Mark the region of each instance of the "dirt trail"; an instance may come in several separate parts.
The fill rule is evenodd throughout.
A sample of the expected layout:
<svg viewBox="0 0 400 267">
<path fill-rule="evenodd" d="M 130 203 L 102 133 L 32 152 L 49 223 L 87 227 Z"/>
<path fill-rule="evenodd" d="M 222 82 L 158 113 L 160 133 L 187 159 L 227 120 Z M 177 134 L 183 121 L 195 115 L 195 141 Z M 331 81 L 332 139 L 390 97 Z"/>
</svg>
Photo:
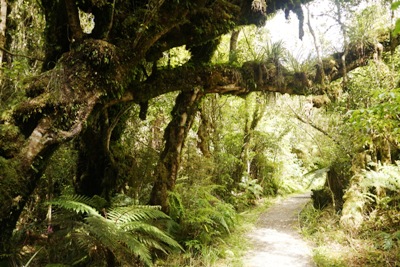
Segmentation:
<svg viewBox="0 0 400 267">
<path fill-rule="evenodd" d="M 253 245 L 252 249 L 248 251 L 243 259 L 243 267 L 314 267 L 315 265 L 311 258 L 311 248 L 302 238 L 298 232 L 298 214 L 306 203 L 310 201 L 310 193 L 295 195 L 279 201 L 269 208 L 266 213 L 262 214 L 259 219 L 254 230 L 247 234 L 251 244 Z"/>
</svg>

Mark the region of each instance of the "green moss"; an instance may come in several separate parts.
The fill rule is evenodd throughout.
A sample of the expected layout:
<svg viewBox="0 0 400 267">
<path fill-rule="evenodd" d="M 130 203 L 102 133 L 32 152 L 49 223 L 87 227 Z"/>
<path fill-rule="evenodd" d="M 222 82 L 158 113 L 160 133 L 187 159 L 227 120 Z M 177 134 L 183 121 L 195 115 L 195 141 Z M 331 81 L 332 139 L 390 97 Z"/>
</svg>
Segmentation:
<svg viewBox="0 0 400 267">
<path fill-rule="evenodd" d="M 10 158 L 14 156 L 18 153 L 22 143 L 24 142 L 24 139 L 19 130 L 19 128 L 14 125 L 10 125 L 2 124 L 0 126 L 0 155 L 1 155 L 7 158 Z"/>
<path fill-rule="evenodd" d="M 116 61 L 116 54 L 115 47 L 109 43 L 105 41 L 99 40 L 87 40 L 82 48 L 83 55 L 88 59 L 92 66 L 96 69 L 106 69 L 112 66 Z"/>
<path fill-rule="evenodd" d="M 15 167 L 15 162 L 6 159 L 2 157 L 0 157 L 0 203 L 4 203 L 2 204 L 7 206 L 12 198 L 13 193 L 8 189 L 12 188 L 15 188 L 17 184 L 19 175 L 18 174 L 16 166 Z"/>
</svg>

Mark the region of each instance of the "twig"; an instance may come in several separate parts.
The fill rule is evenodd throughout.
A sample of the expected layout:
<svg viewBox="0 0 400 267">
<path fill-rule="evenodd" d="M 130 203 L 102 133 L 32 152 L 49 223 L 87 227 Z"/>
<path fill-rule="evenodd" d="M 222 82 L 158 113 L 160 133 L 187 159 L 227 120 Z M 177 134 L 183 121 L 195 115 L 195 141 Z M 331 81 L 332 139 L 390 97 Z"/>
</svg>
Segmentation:
<svg viewBox="0 0 400 267">
<path fill-rule="evenodd" d="M 344 151 L 350 158 L 351 153 L 344 147 L 344 145 L 339 142 L 336 138 L 332 136 L 327 132 L 318 126 L 313 123 L 312 121 L 308 120 L 306 120 L 296 113 L 290 105 L 287 105 L 291 110 L 297 119 L 304 123 L 309 125 L 316 130 L 320 132 L 326 136 L 330 139 Z"/>
<path fill-rule="evenodd" d="M 44 59 L 37 58 L 27 55 L 15 53 L 12 52 L 3 47 L 0 47 L 0 51 L 1 50 L 6 53 L 12 56 L 28 58 L 28 59 L 35 60 L 39 61 L 44 62 Z"/>
</svg>

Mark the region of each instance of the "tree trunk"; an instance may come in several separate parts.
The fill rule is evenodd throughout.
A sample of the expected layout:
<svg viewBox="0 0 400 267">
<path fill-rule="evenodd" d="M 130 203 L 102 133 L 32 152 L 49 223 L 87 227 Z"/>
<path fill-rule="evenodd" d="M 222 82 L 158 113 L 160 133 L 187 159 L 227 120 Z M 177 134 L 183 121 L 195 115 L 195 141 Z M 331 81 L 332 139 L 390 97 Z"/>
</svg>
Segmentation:
<svg viewBox="0 0 400 267">
<path fill-rule="evenodd" d="M 172 111 L 172 119 L 166 128 L 164 135 L 165 146 L 160 155 L 160 159 L 156 168 L 156 179 L 153 186 L 150 199 L 150 205 L 160 205 L 163 211 L 169 213 L 168 192 L 173 190 L 174 188 L 178 172 L 180 165 L 182 149 L 186 138 L 198 110 L 198 106 L 204 94 L 197 88 L 189 92 L 181 92 L 176 99 L 175 105 Z"/>
<path fill-rule="evenodd" d="M 125 124 L 120 121 L 121 117 L 130 105 L 126 106 L 116 106 L 106 109 L 99 106 L 97 110 L 89 119 L 87 127 L 79 139 L 77 143 L 79 153 L 78 155 L 77 172 L 75 184 L 75 188 L 77 193 L 82 195 L 91 196 L 97 195 L 109 200 L 112 196 L 116 187 L 118 176 L 118 167 L 110 148 L 112 142 L 118 140 Z M 114 130 L 117 125 L 122 129 Z"/>
<path fill-rule="evenodd" d="M 199 148 L 205 158 L 210 158 L 212 155 L 210 151 L 210 122 L 208 116 L 208 115 L 204 109 L 203 107 L 200 111 L 200 124 L 197 133 L 199 140 L 197 143 L 197 147 Z M 204 101 L 203 104 L 204 106 Z"/>
<path fill-rule="evenodd" d="M 255 108 L 251 118 L 247 115 L 245 124 L 244 135 L 243 143 L 241 153 L 239 159 L 239 163 L 237 164 L 233 179 L 235 183 L 232 187 L 237 187 L 241 181 L 244 173 L 247 167 L 247 172 L 249 172 L 250 167 L 249 161 L 250 161 L 249 157 L 250 147 L 254 131 L 257 126 L 259 121 L 261 120 L 264 113 L 265 108 L 265 104 L 258 104 Z M 251 120 L 249 123 L 249 118 Z M 245 100 L 248 101 L 248 99 Z"/>
<path fill-rule="evenodd" d="M 325 86 L 325 78 L 326 80 L 324 69 L 321 53 L 321 49 L 319 40 L 318 40 L 314 30 L 311 23 L 311 12 L 308 5 L 306 6 L 307 12 L 307 25 L 310 33 L 313 39 L 314 46 L 317 56 L 317 61 L 316 70 L 315 81 L 323 86 Z"/>
<path fill-rule="evenodd" d="M 327 176 L 327 180 L 326 185 L 330 190 L 332 193 L 332 197 L 333 205 L 336 211 L 340 211 L 342 209 L 344 201 L 343 202 L 344 191 L 347 186 L 350 179 L 350 177 L 344 173 L 345 172 L 339 168 L 341 167 L 336 167 L 334 166 L 328 171 Z"/>
<path fill-rule="evenodd" d="M 0 46 L 1 48 L 5 48 L 6 40 L 6 32 L 7 12 L 7 1 L 5 0 L 0 0 Z M 4 51 L 0 49 L 0 67 L 1 67 L 4 61 Z M 0 68 L 0 77 L 2 76 L 2 72 Z M 2 81 L 0 79 L 0 86 Z"/>
<path fill-rule="evenodd" d="M 27 140 L 26 144 L 19 154 L 13 158 L 8 160 L 0 156 L 0 201 L 2 205 L 0 209 L 0 241 L 0 265 L 2 260 L 8 261 L 6 258 L 10 256 L 11 242 L 12 234 L 21 213 L 29 197 L 35 188 L 44 170 L 47 161 L 58 146 L 58 145 L 48 134 L 52 125 L 51 119 L 47 118 L 43 118 Z"/>
<path fill-rule="evenodd" d="M 45 17 L 46 17 L 46 27 L 44 31 L 45 35 L 45 58 L 42 67 L 43 71 L 49 70 L 55 67 L 56 63 L 63 53 L 67 52 L 70 48 L 68 20 L 68 16 L 66 6 L 64 1 L 42 0 L 42 5 Z"/>
<path fill-rule="evenodd" d="M 237 62 L 237 48 L 238 38 L 240 31 L 241 30 L 234 30 L 231 35 L 230 42 L 229 59 L 229 63 L 232 63 L 230 64 Z"/>
</svg>

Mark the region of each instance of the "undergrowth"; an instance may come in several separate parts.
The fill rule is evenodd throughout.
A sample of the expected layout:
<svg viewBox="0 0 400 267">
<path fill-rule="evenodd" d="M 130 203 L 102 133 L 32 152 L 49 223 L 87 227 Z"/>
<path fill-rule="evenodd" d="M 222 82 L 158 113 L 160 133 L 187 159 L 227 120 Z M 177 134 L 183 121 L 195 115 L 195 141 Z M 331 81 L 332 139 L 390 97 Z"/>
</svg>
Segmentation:
<svg viewBox="0 0 400 267">
<path fill-rule="evenodd" d="M 320 211 L 309 205 L 301 212 L 302 233 L 316 244 L 314 251 L 314 259 L 318 266 L 386 266 L 391 267 L 400 266 L 400 203 L 399 199 L 400 185 L 400 166 L 378 166 L 376 170 L 364 171 L 353 177 L 352 183 L 345 196 L 346 201 L 343 209 L 339 215 L 331 206 Z"/>
<path fill-rule="evenodd" d="M 263 198 L 256 203 L 256 205 L 249 207 L 246 211 L 235 214 L 235 224 L 230 229 L 229 233 L 222 234 L 216 237 L 206 244 L 200 244 L 195 237 L 185 243 L 189 243 L 184 253 L 169 255 L 167 259 L 158 262 L 156 266 L 177 266 L 196 267 L 200 266 L 215 267 L 221 266 L 242 267 L 241 259 L 245 252 L 251 245 L 243 238 L 247 232 L 253 228 L 260 214 L 264 212 L 269 206 L 271 202 L 268 198 Z M 192 246 L 193 242 L 199 246 Z"/>
</svg>

